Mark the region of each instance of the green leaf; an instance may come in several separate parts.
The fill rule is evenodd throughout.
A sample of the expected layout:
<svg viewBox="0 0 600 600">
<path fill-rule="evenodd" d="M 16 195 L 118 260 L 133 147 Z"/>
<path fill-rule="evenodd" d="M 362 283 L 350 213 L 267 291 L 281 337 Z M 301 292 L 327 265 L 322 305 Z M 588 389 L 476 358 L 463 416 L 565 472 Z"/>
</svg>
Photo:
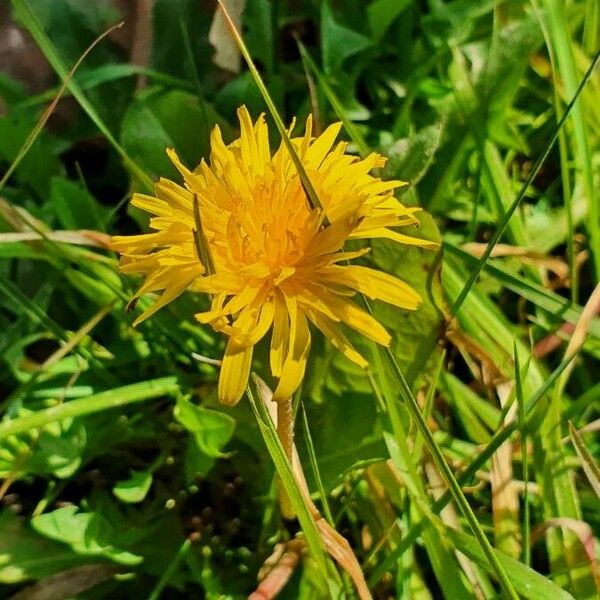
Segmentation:
<svg viewBox="0 0 600 600">
<path fill-rule="evenodd" d="M 93 196 L 79 185 L 61 177 L 53 177 L 51 183 L 49 205 L 57 216 L 62 226 L 67 229 L 87 229 L 105 231 L 104 220 L 101 215 L 101 208 Z"/>
<path fill-rule="evenodd" d="M 341 25 L 335 20 L 328 1 L 324 1 L 321 6 L 321 45 L 324 70 L 326 74 L 335 74 L 341 69 L 343 61 L 358 53 L 372 45 L 372 42 L 364 36 L 348 28 Z"/>
<path fill-rule="evenodd" d="M 147 495 L 152 484 L 153 478 L 151 471 L 133 471 L 132 469 L 130 479 L 119 481 L 113 488 L 113 494 L 120 500 L 126 503 L 138 503 L 143 501 Z"/>
<path fill-rule="evenodd" d="M 110 390 L 79 399 L 66 402 L 50 408 L 12 419 L 5 418 L 0 424 L 0 440 L 10 435 L 41 427 L 71 417 L 81 416 L 124 406 L 131 403 L 140 402 L 166 395 L 176 395 L 179 391 L 176 378 L 172 377 L 167 377 L 159 379 L 146 381 Z"/>
<path fill-rule="evenodd" d="M 193 168 L 199 163 L 201 158 L 207 157 L 210 129 L 219 119 L 212 108 L 192 94 L 180 90 L 160 91 L 149 89 L 131 104 L 124 117 L 121 127 L 121 142 L 131 157 L 141 165 L 155 178 L 162 176 L 177 180 L 180 176 L 166 154 L 166 148 L 175 148 L 183 162 Z"/>
<path fill-rule="evenodd" d="M 336 358 L 337 366 L 331 364 L 326 376 L 322 377 L 324 386 L 312 391 L 314 397 L 322 398 L 322 403 L 307 403 L 306 407 L 319 470 L 326 491 L 331 491 L 350 470 L 364 466 L 370 462 L 384 460 L 387 454 L 381 436 L 381 425 L 377 416 L 376 406 L 371 394 L 356 392 L 353 388 L 354 379 L 336 379 L 335 372 L 340 377 L 339 363 L 347 360 L 341 356 Z M 318 365 L 314 365 L 315 371 L 323 374 Z M 307 475 L 311 484 L 311 472 L 307 470 Z M 301 455 L 305 444 L 299 444 Z M 332 347 L 329 352 L 338 352 Z M 303 464 L 308 464 L 308 460 L 303 460 Z M 336 431 L 335 436 L 330 433 Z M 341 422 L 344 426 L 338 427 Z"/>
<path fill-rule="evenodd" d="M 66 478 L 72 476 L 81 464 L 82 455 L 86 445 L 86 432 L 84 427 L 70 419 L 59 422 L 50 423 L 38 432 L 25 433 L 18 436 L 10 436 L 0 441 L 0 477 L 19 476 L 26 474 L 45 475 L 50 474 L 60 478 Z M 30 410 L 25 413 L 32 414 Z"/>
<path fill-rule="evenodd" d="M 125 565 L 135 565 L 141 563 L 143 558 L 113 545 L 111 538 L 118 536 L 118 525 L 110 522 L 99 513 L 85 512 L 79 512 L 79 508 L 71 505 L 60 508 L 52 512 L 39 515 L 32 518 L 31 523 L 33 528 L 39 533 L 51 539 L 68 544 L 76 553 L 84 555 L 101 556 Z"/>
<path fill-rule="evenodd" d="M 374 0 L 369 5 L 367 9 L 367 16 L 370 28 L 376 41 L 380 40 L 384 35 L 393 22 L 412 2 L 412 0 Z"/>
<path fill-rule="evenodd" d="M 52 177 L 61 173 L 62 167 L 57 156 L 62 149 L 62 144 L 43 131 L 31 147 L 28 153 L 21 161 L 14 174 L 16 180 L 20 183 L 31 187 L 39 197 L 44 198 L 48 196 Z M 35 125 L 35 120 L 25 118 L 21 115 L 0 117 L 0 157 L 10 163 L 15 160 L 24 142 Z"/>
<path fill-rule="evenodd" d="M 49 576 L 59 571 L 68 569 L 85 563 L 86 559 L 76 554 L 66 546 L 44 538 L 32 531 L 25 523 L 25 519 L 15 516 L 9 509 L 4 509 L 0 514 L 0 568 L 0 584 L 16 584 L 31 579 L 41 579 Z"/>
<path fill-rule="evenodd" d="M 443 130 L 442 122 L 424 128 L 413 134 L 408 138 L 399 139 L 388 149 L 389 161 L 386 167 L 386 171 L 403 180 L 408 182 L 413 186 L 417 184 L 427 172 L 434 159 L 441 142 Z"/>
<path fill-rule="evenodd" d="M 235 420 L 225 413 L 195 405 L 187 400 L 179 399 L 174 410 L 174 416 L 193 436 L 199 450 L 210 458 L 218 458 L 223 456 L 222 450 L 232 437 L 235 426 Z"/>
</svg>

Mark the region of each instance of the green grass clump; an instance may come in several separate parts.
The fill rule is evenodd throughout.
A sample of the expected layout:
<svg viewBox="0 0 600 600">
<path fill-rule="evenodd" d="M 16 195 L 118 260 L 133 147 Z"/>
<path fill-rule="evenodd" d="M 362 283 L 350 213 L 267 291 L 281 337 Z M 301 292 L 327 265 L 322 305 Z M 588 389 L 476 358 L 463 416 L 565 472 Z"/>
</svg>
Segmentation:
<svg viewBox="0 0 600 600">
<path fill-rule="evenodd" d="M 444 3 L 378 0 L 363 3 L 248 0 L 241 18 L 243 37 L 257 70 L 228 71 L 215 65 L 212 42 L 237 54 L 226 27 L 212 29 L 213 4 L 155 0 L 149 33 L 127 41 L 128 34 L 111 32 L 69 73 L 93 40 L 124 17 L 112 4 L 12 0 L 11 17 L 39 49 L 39 68 L 48 71 L 42 85 L 10 68 L 0 75 L 0 473 L 0 598 L 247 598 L 253 591 L 285 598 L 498 598 L 596 598 L 600 587 L 597 542 L 600 528 L 597 361 L 600 356 L 598 166 L 600 162 L 600 70 L 592 68 L 600 45 L 600 11 L 595 0 L 493 3 L 459 0 Z M 425 300 L 414 314 L 375 304 L 371 310 L 394 337 L 390 352 L 380 352 L 353 338 L 372 366 L 362 373 L 315 334 L 307 375 L 294 401 L 297 449 L 309 492 L 285 458 L 259 379 L 236 408 L 218 406 L 215 387 L 224 340 L 192 319 L 206 300 L 186 293 L 134 330 L 130 325 L 141 307 L 126 307 L 139 282 L 118 275 L 116 256 L 107 249 L 108 234 L 133 234 L 148 227 L 143 214 L 126 203 L 133 191 L 148 191 L 160 175 L 178 180 L 164 150 L 174 146 L 188 166 L 208 155 L 210 129 L 219 123 L 227 141 L 236 138 L 236 108 L 244 103 L 255 116 L 267 110 L 284 124 L 312 113 L 318 128 L 340 119 L 353 153 L 364 155 L 375 149 L 390 158 L 381 176 L 409 181 L 400 196 L 405 205 L 421 205 L 419 236 L 442 243 L 439 253 L 374 240 L 364 262 L 410 282 Z M 297 521 L 281 518 L 281 484 L 297 513 Z M 264 376 L 267 356 L 258 349 L 253 369 Z M 130 63 L 130 55 L 149 57 L 142 65 Z M 308 195 L 315 194 L 307 174 L 302 174 Z"/>
</svg>

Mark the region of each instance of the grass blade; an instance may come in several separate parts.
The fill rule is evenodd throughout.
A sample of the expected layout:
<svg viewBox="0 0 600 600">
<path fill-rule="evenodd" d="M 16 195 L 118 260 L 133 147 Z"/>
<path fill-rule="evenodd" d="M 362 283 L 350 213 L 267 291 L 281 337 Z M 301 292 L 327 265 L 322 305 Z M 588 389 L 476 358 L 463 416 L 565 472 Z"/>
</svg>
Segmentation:
<svg viewBox="0 0 600 600">
<path fill-rule="evenodd" d="M 593 174 L 592 157 L 584 119 L 584 114 L 582 104 L 572 105 L 572 110 L 566 109 L 566 113 L 572 112 L 571 119 L 574 140 L 573 157 L 582 180 L 584 192 L 588 202 L 588 217 L 586 224 L 590 238 L 590 249 L 595 268 L 596 280 L 600 280 L 600 249 L 599 198 L 594 183 Z M 570 38 L 568 29 L 569 25 L 566 9 L 566 4 L 561 0 L 543 0 L 548 25 L 549 35 L 547 39 L 551 42 L 560 74 L 566 97 L 577 96 L 577 72 Z M 591 62 L 593 68 L 596 59 Z"/>
<path fill-rule="evenodd" d="M 67 73 L 61 86 L 48 106 L 43 112 L 35 126 L 25 140 L 12 163 L 6 171 L 0 181 L 0 192 L 12 174 L 16 169 L 31 147 L 39 135 L 71 82 L 76 71 L 91 51 L 104 39 L 115 30 L 121 28 L 124 23 L 122 22 L 110 28 L 95 39 L 82 54 L 68 73 Z"/>
<path fill-rule="evenodd" d="M 162 378 L 133 384 L 102 392 L 83 398 L 73 400 L 14 419 L 5 420 L 0 423 L 0 440 L 10 435 L 21 433 L 69 418 L 81 417 L 86 415 L 168 395 L 173 396 L 180 392 L 175 376 Z"/>
<path fill-rule="evenodd" d="M 334 521 L 324 487 L 319 469 L 318 464 L 306 413 L 303 403 L 301 404 L 302 420 L 309 458 L 321 500 L 326 519 L 331 526 L 335 527 Z"/>
<path fill-rule="evenodd" d="M 495 555 L 506 571 L 510 572 L 517 592 L 523 597 L 533 600 L 574 600 L 572 595 L 559 587 L 547 578 L 512 558 L 494 550 Z M 457 548 L 468 557 L 483 568 L 488 567 L 484 556 L 474 539 L 466 533 L 457 530 L 449 529 L 447 534 Z"/>
<path fill-rule="evenodd" d="M 341 102 L 328 82 L 325 76 L 320 70 L 300 40 L 296 39 L 297 43 L 305 69 L 312 71 L 337 116 L 343 123 L 345 129 L 352 140 L 358 151 L 361 156 L 366 156 L 371 152 L 370 148 L 362 134 L 354 122 L 349 119 Z"/>
<path fill-rule="evenodd" d="M 585 445 L 579 433 L 569 420 L 569 430 L 571 439 L 575 448 L 583 469 L 589 481 L 597 496 L 600 498 L 600 467 Z"/>
<path fill-rule="evenodd" d="M 520 435 L 523 476 L 524 485 L 523 498 L 523 531 L 522 535 L 523 543 L 523 561 L 527 566 L 531 566 L 530 513 L 528 490 L 529 476 L 529 462 L 527 444 L 527 433 L 525 425 L 526 415 L 521 368 L 517 345 L 515 343 L 514 348 L 515 380 L 515 389 L 516 399 L 518 406 L 518 424 Z"/>
</svg>

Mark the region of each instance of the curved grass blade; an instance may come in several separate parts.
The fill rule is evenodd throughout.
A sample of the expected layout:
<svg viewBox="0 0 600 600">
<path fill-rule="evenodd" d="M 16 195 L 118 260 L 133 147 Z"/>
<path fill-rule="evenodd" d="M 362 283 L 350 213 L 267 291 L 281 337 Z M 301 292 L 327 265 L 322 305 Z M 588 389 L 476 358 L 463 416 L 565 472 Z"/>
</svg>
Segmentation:
<svg viewBox="0 0 600 600">
<path fill-rule="evenodd" d="M 319 469 L 316 454 L 311 435 L 306 411 L 302 402 L 300 406 L 302 414 L 302 421 L 305 436 L 308 455 L 315 480 L 327 522 L 333 527 L 335 526 L 334 520 L 331 511 Z"/>
<path fill-rule="evenodd" d="M 312 183 L 291 141 L 288 133 L 276 107 L 253 61 L 251 56 L 222 0 L 218 0 L 219 6 L 224 16 L 231 33 L 239 48 L 248 66 L 252 76 L 264 100 L 285 145 L 299 174 L 302 183 L 312 208 L 318 208 L 322 210 L 322 206 Z"/>
<path fill-rule="evenodd" d="M 173 396 L 179 393 L 179 389 L 176 377 L 164 377 L 121 387 L 73 400 L 14 419 L 5 420 L 0 423 L 0 440 L 14 434 L 21 433 L 69 418 L 81 417 L 90 414 L 156 398 L 162 396 Z"/>
<path fill-rule="evenodd" d="M 33 302 L 15 285 L 0 272 L 0 294 L 16 303 L 28 316 L 32 320 L 40 323 L 55 335 L 57 339 L 61 340 L 68 345 L 73 343 L 71 337 L 38 306 Z M 112 384 L 118 384 L 116 379 L 94 355 L 85 348 L 76 343 L 72 349 L 84 360 L 100 372 L 105 380 Z"/>
<path fill-rule="evenodd" d="M 487 445 L 474 457 L 472 461 L 458 478 L 458 483 L 462 486 L 470 484 L 477 471 L 482 468 L 497 450 L 499 446 L 507 440 L 517 429 L 518 421 L 511 421 L 496 433 Z M 421 520 L 411 527 L 404 537 L 396 550 L 388 555 L 369 579 L 369 585 L 374 586 L 406 550 L 413 545 L 421 534 L 425 525 Z M 525 414 L 529 415 L 524 428 L 529 429 L 537 416 L 531 413 L 537 405 L 541 398 L 545 396 L 563 372 L 571 362 L 574 355 L 562 361 L 525 404 Z M 432 512 L 439 513 L 451 499 L 452 495 L 450 491 L 446 491 L 431 507 Z"/>
<path fill-rule="evenodd" d="M 564 298 L 540 285 L 518 276 L 509 272 L 497 264 L 490 262 L 484 264 L 483 269 L 497 280 L 500 284 L 531 302 L 540 308 L 552 314 L 557 316 L 574 325 L 578 323 L 583 310 L 581 306 L 573 304 Z M 452 243 L 444 241 L 443 246 L 445 250 L 459 258 L 469 270 L 477 268 L 478 259 Z M 594 317 L 589 326 L 589 332 L 595 337 L 600 339 L 600 318 Z"/>
<path fill-rule="evenodd" d="M 498 551 L 494 551 L 504 568 L 510 573 L 516 589 L 522 597 L 533 600 L 574 600 L 572 595 L 558 586 L 549 579 L 518 561 Z M 447 534 L 457 549 L 483 568 L 487 567 L 484 555 L 472 537 L 465 533 L 450 528 Z"/>
</svg>

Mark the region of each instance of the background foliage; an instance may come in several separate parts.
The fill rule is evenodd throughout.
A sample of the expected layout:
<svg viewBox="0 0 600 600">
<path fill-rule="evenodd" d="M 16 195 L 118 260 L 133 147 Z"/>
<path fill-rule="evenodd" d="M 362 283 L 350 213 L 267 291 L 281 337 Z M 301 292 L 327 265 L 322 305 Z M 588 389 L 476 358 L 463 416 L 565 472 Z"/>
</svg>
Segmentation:
<svg viewBox="0 0 600 600">
<path fill-rule="evenodd" d="M 125 306 L 138 282 L 118 276 L 116 257 L 103 247 L 107 233 L 135 233 L 146 226 L 145 216 L 126 205 L 132 190 L 142 190 L 159 175 L 178 178 L 164 151 L 172 145 L 189 166 L 206 156 L 210 129 L 219 122 L 229 140 L 236 135 L 235 108 L 245 103 L 255 116 L 266 109 L 249 72 L 232 73 L 215 65 L 209 35 L 215 5 L 191 0 L 155 0 L 150 21 L 130 3 L 65 0 L 14 0 L 0 8 L 4 40 L 21 40 L 0 55 L 0 169 L 7 170 L 61 83 L 55 71 L 63 77 L 94 38 L 123 17 L 128 23 L 90 52 L 42 132 L 0 191 L 0 405 L 0 597 L 36 598 L 41 589 L 55 598 L 244 598 L 257 586 L 257 574 L 277 543 L 290 541 L 300 529 L 279 517 L 272 461 L 248 401 L 226 411 L 215 403 L 216 369 L 196 356 L 220 358 L 223 340 L 190 320 L 204 300 L 185 295 L 134 330 Z M 600 322 L 594 289 L 600 271 L 599 174 L 600 154 L 600 73 L 596 70 L 487 266 L 451 323 L 450 310 L 485 246 L 543 151 L 600 43 L 600 7 L 597 0 L 474 1 L 454 0 L 289 1 L 248 0 L 242 20 L 245 39 L 286 122 L 314 112 L 321 127 L 340 118 L 356 153 L 377 149 L 390 158 L 384 175 L 409 181 L 401 200 L 425 207 L 419 235 L 445 243 L 441 253 L 374 242 L 368 261 L 409 281 L 426 299 L 420 311 L 410 314 L 375 305 L 375 313 L 394 336 L 393 353 L 420 403 L 436 441 L 458 477 L 467 470 L 464 491 L 519 595 L 532 598 L 595 598 L 598 592 L 597 536 L 600 529 L 598 451 Z M 297 445 L 316 502 L 350 543 L 376 598 L 494 598 L 500 590 L 478 545 L 456 510 L 438 500 L 445 487 L 400 401 L 394 382 L 374 355 L 372 375 L 362 374 L 319 338 L 312 349 L 309 373 L 298 398 Z M 281 598 L 354 597 L 348 577 L 306 556 L 281 594 Z M 570 339 L 586 339 L 571 368 L 556 376 Z M 505 421 L 513 435 L 500 444 Z M 76 567 L 79 579 L 60 575 Z"/>
</svg>

